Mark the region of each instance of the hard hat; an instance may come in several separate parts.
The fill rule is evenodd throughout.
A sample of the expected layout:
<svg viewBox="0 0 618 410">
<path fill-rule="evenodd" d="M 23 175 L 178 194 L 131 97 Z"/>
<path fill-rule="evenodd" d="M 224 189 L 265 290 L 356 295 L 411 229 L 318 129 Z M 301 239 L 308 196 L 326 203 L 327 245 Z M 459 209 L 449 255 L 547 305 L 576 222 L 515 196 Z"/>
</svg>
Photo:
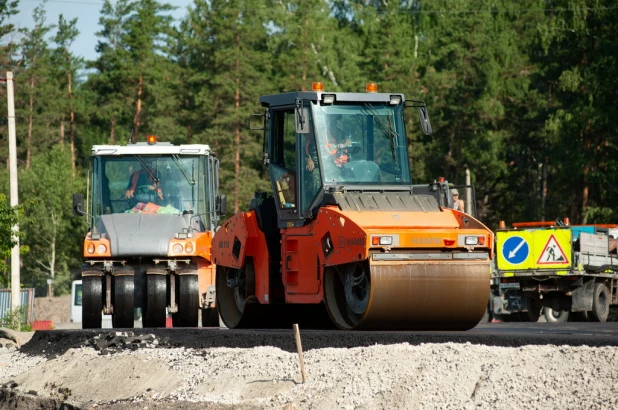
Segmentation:
<svg viewBox="0 0 618 410">
<path fill-rule="evenodd" d="M 452 194 L 453 195 L 459 195 L 459 193 L 457 189 L 452 189 L 450 190 Z"/>
</svg>

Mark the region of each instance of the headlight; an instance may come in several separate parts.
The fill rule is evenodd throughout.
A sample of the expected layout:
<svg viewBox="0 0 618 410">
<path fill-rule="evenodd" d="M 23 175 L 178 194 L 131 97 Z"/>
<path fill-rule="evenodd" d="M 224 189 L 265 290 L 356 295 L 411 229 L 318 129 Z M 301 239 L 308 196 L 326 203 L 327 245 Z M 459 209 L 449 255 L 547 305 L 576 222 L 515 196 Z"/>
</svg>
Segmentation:
<svg viewBox="0 0 618 410">
<path fill-rule="evenodd" d="M 371 239 L 372 245 L 392 245 L 393 243 L 393 237 L 391 236 L 372 236 Z"/>
<path fill-rule="evenodd" d="M 392 237 L 390 236 L 381 236 L 380 239 L 379 244 L 382 245 L 392 245 Z"/>
<path fill-rule="evenodd" d="M 95 245 L 93 243 L 89 243 L 87 248 L 87 252 L 90 254 L 93 254 L 95 250 Z"/>
<path fill-rule="evenodd" d="M 106 253 L 107 249 L 107 247 L 103 244 L 99 244 L 97 247 L 97 253 L 102 254 Z"/>
<path fill-rule="evenodd" d="M 192 253 L 194 249 L 193 244 L 190 242 L 189 242 L 185 245 L 185 249 L 186 253 Z"/>
<path fill-rule="evenodd" d="M 182 244 L 178 243 L 174 244 L 172 249 L 174 253 L 176 253 L 178 254 L 183 252 L 183 248 Z"/>
<path fill-rule="evenodd" d="M 466 236 L 465 239 L 465 245 L 478 245 L 478 237 L 476 236 Z"/>
</svg>

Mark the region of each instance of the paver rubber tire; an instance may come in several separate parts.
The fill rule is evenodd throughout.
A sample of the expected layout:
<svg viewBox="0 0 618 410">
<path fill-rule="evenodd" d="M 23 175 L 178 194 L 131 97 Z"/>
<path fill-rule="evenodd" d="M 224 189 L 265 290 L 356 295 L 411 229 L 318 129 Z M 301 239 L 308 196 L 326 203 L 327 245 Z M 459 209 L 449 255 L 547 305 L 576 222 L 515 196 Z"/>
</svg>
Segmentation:
<svg viewBox="0 0 618 410">
<path fill-rule="evenodd" d="M 179 310 L 172 317 L 173 327 L 198 327 L 199 294 L 198 281 L 197 275 L 176 275 L 175 298 Z"/>
<path fill-rule="evenodd" d="M 609 314 L 610 302 L 610 296 L 608 288 L 602 283 L 595 283 L 593 297 L 593 307 L 590 315 L 593 321 L 602 322 L 606 322 Z"/>
<path fill-rule="evenodd" d="M 103 283 L 104 277 L 100 276 L 87 276 L 82 279 L 83 284 L 82 303 L 82 329 L 102 329 L 102 312 L 104 303 L 103 300 Z"/>
<path fill-rule="evenodd" d="M 566 310 L 555 310 L 550 307 L 543 307 L 543 313 L 548 323 L 556 323 L 567 322 L 569 317 L 570 312 Z"/>
</svg>

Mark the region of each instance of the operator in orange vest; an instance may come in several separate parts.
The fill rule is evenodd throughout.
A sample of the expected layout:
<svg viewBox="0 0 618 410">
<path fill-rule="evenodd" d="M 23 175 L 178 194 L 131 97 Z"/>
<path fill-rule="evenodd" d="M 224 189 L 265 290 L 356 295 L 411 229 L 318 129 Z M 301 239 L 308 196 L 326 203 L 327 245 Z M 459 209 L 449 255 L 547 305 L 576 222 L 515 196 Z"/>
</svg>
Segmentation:
<svg viewBox="0 0 618 410">
<path fill-rule="evenodd" d="M 344 133 L 338 126 L 337 118 L 333 115 L 327 117 L 327 132 L 325 148 L 336 166 L 341 167 L 348 162 L 349 158 L 346 148 L 352 145 L 351 139 L 344 137 Z M 307 171 L 312 171 L 315 167 L 315 163 L 312 157 L 312 150 L 310 146 L 313 140 L 309 139 L 305 146 L 305 163 Z"/>
<path fill-rule="evenodd" d="M 158 199 L 163 200 L 163 193 L 159 186 L 159 181 L 155 181 L 152 176 L 157 176 L 157 171 L 152 167 L 153 159 L 147 157 L 142 159 L 143 163 L 141 169 L 132 174 L 125 192 L 124 197 L 126 199 L 134 199 L 138 202 L 153 202 Z M 143 167 L 147 167 L 150 173 Z"/>
</svg>

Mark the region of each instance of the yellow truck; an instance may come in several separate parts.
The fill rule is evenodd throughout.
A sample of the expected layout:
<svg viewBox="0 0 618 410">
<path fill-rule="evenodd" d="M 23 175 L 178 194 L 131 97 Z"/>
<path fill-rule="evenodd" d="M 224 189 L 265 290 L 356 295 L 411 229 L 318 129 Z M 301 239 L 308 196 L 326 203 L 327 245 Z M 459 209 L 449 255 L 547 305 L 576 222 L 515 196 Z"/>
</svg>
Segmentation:
<svg viewBox="0 0 618 410">
<path fill-rule="evenodd" d="M 508 229 L 502 221 L 496 233 L 496 251 L 495 268 L 492 274 L 491 294 L 489 307 L 494 318 L 507 320 L 518 319 L 537 321 L 542 314 L 548 322 L 566 322 L 569 317 L 604 322 L 608 319 L 611 305 L 618 305 L 618 256 L 616 252 L 616 238 L 618 234 L 618 225 L 582 225 L 572 226 L 567 219 L 557 222 L 528 222 L 514 223 Z"/>
</svg>

